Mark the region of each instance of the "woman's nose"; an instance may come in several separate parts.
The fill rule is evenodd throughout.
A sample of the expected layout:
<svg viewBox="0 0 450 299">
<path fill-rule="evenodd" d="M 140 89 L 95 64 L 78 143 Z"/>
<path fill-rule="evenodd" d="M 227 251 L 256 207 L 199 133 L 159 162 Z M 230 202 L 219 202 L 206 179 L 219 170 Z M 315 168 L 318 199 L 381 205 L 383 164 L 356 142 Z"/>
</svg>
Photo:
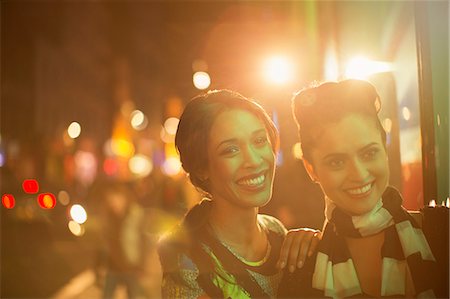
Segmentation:
<svg viewBox="0 0 450 299">
<path fill-rule="evenodd" d="M 248 146 L 243 152 L 244 165 L 248 167 L 255 166 L 259 165 L 262 159 L 260 153 L 256 149 L 251 146 Z"/>
<path fill-rule="evenodd" d="M 365 180 L 368 176 L 369 172 L 367 167 L 366 167 L 365 163 L 359 160 L 354 160 L 350 165 L 350 179 L 357 181 L 361 181 Z"/>
</svg>

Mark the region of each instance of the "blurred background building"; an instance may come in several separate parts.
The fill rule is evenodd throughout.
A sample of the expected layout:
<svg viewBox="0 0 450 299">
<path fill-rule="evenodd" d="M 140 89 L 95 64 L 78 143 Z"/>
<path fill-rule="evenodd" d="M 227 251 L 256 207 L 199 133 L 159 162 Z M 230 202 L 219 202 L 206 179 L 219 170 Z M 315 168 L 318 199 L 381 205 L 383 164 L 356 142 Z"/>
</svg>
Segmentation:
<svg viewBox="0 0 450 299">
<path fill-rule="evenodd" d="M 97 279 L 98 238 L 101 234 L 101 218 L 100 190 L 112 182 L 125 182 L 134 193 L 148 220 L 143 230 L 147 240 L 148 255 L 142 280 L 145 298 L 159 298 L 160 269 L 154 246 L 160 234 L 173 226 L 186 210 L 201 199 L 183 174 L 173 143 L 179 117 L 186 102 L 196 94 L 211 89 L 229 88 L 258 100 L 271 114 L 281 133 L 281 147 L 273 200 L 262 211 L 279 217 L 289 228 L 303 226 L 320 228 L 323 220 L 323 202 L 321 192 L 308 178 L 301 163 L 296 128 L 290 112 L 290 100 L 293 93 L 315 81 L 355 78 L 367 79 L 376 85 L 382 99 L 381 119 L 387 132 L 392 184 L 403 193 L 407 209 L 419 210 L 431 200 L 448 205 L 449 187 L 449 73 L 449 5 L 447 1 L 332 1 L 129 1 L 1 1 L 1 98 L 0 157 L 2 206 L 1 211 L 1 298 L 99 298 L 102 281 Z"/>
</svg>

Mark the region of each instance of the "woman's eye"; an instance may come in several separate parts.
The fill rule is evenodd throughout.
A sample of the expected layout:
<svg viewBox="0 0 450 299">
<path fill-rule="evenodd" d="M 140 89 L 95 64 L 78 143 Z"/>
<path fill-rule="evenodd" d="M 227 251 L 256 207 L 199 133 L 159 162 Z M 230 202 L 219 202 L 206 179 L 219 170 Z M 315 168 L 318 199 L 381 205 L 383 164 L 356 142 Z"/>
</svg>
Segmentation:
<svg viewBox="0 0 450 299">
<path fill-rule="evenodd" d="M 238 152 L 239 150 L 239 148 L 235 146 L 231 146 L 226 148 L 220 153 L 223 155 L 232 155 Z"/>
<path fill-rule="evenodd" d="M 369 150 L 363 153 L 363 158 L 366 160 L 370 160 L 376 157 L 376 156 L 379 151 L 378 149 L 374 148 L 373 149 L 369 149 Z"/>
<path fill-rule="evenodd" d="M 268 140 L 267 141 L 267 137 L 259 137 L 255 139 L 255 144 L 260 145 L 266 144 Z"/>
<path fill-rule="evenodd" d="M 327 162 L 327 163 L 330 168 L 334 169 L 338 169 L 342 167 L 343 165 L 344 167 L 344 161 L 341 159 L 334 159 Z"/>
</svg>

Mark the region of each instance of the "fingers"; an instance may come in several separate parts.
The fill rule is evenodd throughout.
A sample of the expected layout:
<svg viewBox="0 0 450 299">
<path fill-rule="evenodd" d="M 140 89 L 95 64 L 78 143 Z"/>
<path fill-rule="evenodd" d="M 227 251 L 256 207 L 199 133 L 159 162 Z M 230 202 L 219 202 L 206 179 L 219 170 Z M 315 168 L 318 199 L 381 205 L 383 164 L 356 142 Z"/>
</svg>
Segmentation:
<svg viewBox="0 0 450 299">
<path fill-rule="evenodd" d="M 311 229 L 296 229 L 294 230 L 290 230 L 286 236 L 281 249 L 280 256 L 277 266 L 280 269 L 284 269 L 287 265 L 290 272 L 294 272 L 296 268 L 302 268 L 305 262 L 307 257 L 311 256 L 315 251 L 321 238 L 321 235 L 320 231 Z"/>
<path fill-rule="evenodd" d="M 292 239 L 292 234 L 289 234 L 292 232 L 288 232 L 283 242 L 281 250 L 279 259 L 277 263 L 277 268 L 282 269 L 286 266 L 289 253 L 291 247 Z"/>
<path fill-rule="evenodd" d="M 313 254 L 316 250 L 320 240 L 321 240 L 321 236 L 322 236 L 320 231 L 316 231 L 312 237 L 309 248 L 308 253 L 308 257 L 312 256 Z"/>
<path fill-rule="evenodd" d="M 305 249 L 305 242 L 309 248 L 309 242 L 306 241 L 307 237 L 308 239 L 308 235 L 303 232 L 300 231 L 296 233 L 292 242 L 289 254 L 288 268 L 291 273 L 294 272 L 297 267 L 300 268 L 303 266 L 306 255 L 308 248 Z"/>
</svg>

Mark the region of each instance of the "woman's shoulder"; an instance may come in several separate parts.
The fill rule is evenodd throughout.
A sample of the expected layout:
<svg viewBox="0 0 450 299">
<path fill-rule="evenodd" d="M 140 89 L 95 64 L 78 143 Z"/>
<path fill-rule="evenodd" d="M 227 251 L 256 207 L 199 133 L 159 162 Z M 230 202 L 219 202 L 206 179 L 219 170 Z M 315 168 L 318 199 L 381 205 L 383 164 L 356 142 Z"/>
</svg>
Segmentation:
<svg viewBox="0 0 450 299">
<path fill-rule="evenodd" d="M 267 230 L 272 231 L 280 235 L 286 235 L 287 231 L 287 230 L 280 220 L 272 216 L 264 214 L 258 214 L 258 221 L 262 227 L 266 228 Z"/>
<path fill-rule="evenodd" d="M 160 259 L 163 270 L 168 271 L 173 271 L 180 267 L 180 261 L 183 255 L 185 257 L 188 251 L 189 241 L 188 235 L 184 229 L 179 225 L 162 235 L 158 241 L 157 245 L 157 249 Z"/>
</svg>

